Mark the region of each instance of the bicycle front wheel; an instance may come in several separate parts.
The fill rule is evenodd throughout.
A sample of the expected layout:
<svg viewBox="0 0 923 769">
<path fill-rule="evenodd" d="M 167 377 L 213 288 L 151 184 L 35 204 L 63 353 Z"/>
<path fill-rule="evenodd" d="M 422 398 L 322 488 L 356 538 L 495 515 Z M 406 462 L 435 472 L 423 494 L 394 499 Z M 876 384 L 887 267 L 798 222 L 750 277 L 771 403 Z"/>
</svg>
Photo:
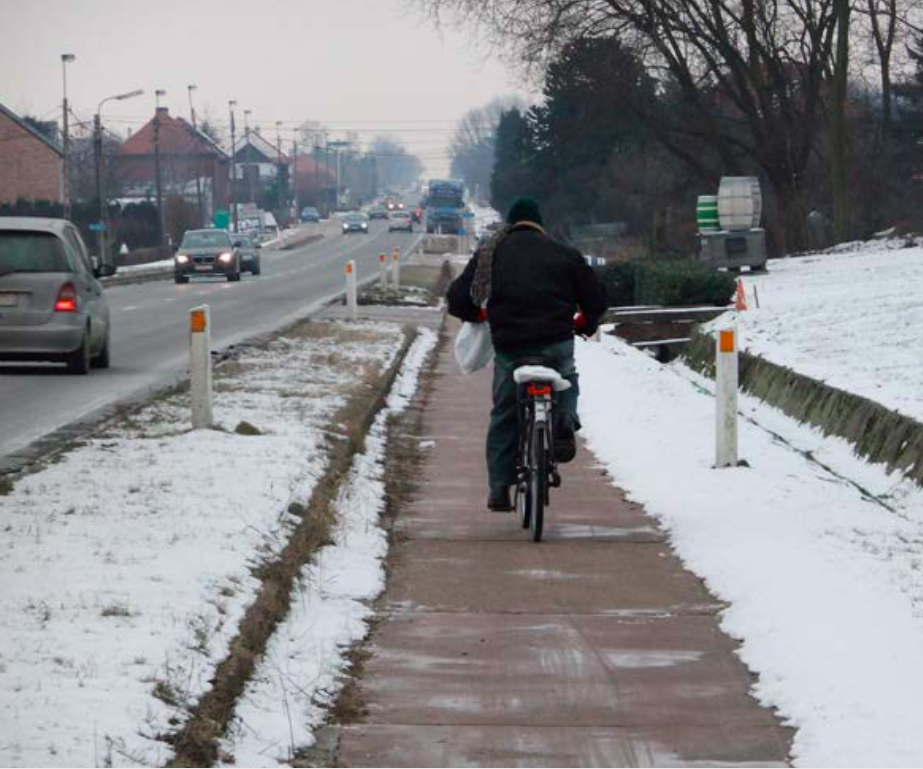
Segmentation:
<svg viewBox="0 0 923 769">
<path fill-rule="evenodd" d="M 532 433 L 532 439 L 530 448 L 531 460 L 530 476 L 528 480 L 528 491 L 527 496 L 530 509 L 530 528 L 534 542 L 541 541 L 543 529 L 545 503 L 547 498 L 547 489 L 548 475 L 547 470 L 546 429 L 544 425 L 538 423 Z"/>
</svg>

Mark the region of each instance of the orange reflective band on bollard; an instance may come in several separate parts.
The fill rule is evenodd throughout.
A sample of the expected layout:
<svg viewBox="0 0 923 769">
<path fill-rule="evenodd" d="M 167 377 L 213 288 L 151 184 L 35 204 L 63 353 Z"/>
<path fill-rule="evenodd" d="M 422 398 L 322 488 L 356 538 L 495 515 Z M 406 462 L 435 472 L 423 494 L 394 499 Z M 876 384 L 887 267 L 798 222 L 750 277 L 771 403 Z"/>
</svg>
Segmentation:
<svg viewBox="0 0 923 769">
<path fill-rule="evenodd" d="M 204 310 L 194 310 L 190 312 L 190 331 L 194 333 L 201 333 L 205 332 L 207 327 L 206 314 Z"/>
<path fill-rule="evenodd" d="M 735 330 L 723 330 L 719 332 L 719 351 L 722 353 L 731 353 L 735 352 Z"/>
<path fill-rule="evenodd" d="M 346 266 L 345 270 L 347 275 L 352 274 L 353 267 L 351 262 L 350 262 L 346 264 Z"/>
<path fill-rule="evenodd" d="M 381 253 L 379 256 L 379 261 L 381 262 L 385 262 L 387 258 L 387 256 L 385 253 Z"/>
</svg>

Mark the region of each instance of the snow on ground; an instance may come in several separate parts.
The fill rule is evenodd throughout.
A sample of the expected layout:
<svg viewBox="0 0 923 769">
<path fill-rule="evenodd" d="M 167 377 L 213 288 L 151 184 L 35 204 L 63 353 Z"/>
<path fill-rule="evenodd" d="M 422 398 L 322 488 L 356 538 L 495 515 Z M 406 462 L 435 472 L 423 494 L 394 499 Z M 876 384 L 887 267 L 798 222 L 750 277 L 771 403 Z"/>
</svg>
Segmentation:
<svg viewBox="0 0 923 769">
<path fill-rule="evenodd" d="M 385 574 L 382 562 L 387 550 L 387 535 L 377 522 L 385 506 L 383 469 L 388 418 L 405 410 L 417 389 L 419 373 L 437 341 L 436 332 L 422 328 L 389 395 L 386 408 L 377 416 L 367 440 L 365 453 L 356 457 L 348 480 L 337 501 L 338 521 L 333 544 L 322 550 L 316 562 L 303 570 L 301 582 L 293 597 L 291 615 L 277 630 L 258 669 L 238 707 L 232 733 L 223 751 L 234 758 L 235 765 L 260 767 L 291 761 L 297 750 L 314 746 L 313 730 L 324 721 L 327 706 L 335 700 L 342 684 L 349 647 L 367 634 L 366 619 L 373 613 L 369 605 L 384 588 Z"/>
<path fill-rule="evenodd" d="M 759 676 L 753 694 L 797 729 L 793 750 L 796 764 L 804 766 L 902 766 L 923 764 L 923 711 L 918 704 L 923 672 L 923 490 L 857 459 L 846 442 L 827 438 L 755 400 L 742 396 L 741 454 L 752 468 L 713 470 L 715 413 L 709 383 L 681 366 L 666 367 L 608 336 L 601 344 L 579 343 L 578 364 L 581 374 L 581 416 L 589 446 L 620 487 L 661 521 L 680 557 L 729 608 L 723 613 L 722 628 L 742 641 L 741 658 Z"/>
<path fill-rule="evenodd" d="M 744 278 L 753 308 L 752 287 L 757 288 L 761 309 L 740 313 L 741 343 L 750 352 L 869 399 L 923 421 L 923 357 L 918 353 L 923 343 L 923 244 L 907 248 L 904 240 L 864 243 L 838 246 L 839 253 L 826 253 L 769 262 L 769 274 Z"/>
<path fill-rule="evenodd" d="M 245 349 L 238 359 L 217 370 L 215 413 L 220 430 L 188 431 L 188 397 L 183 395 L 153 404 L 100 434 L 42 471 L 18 480 L 12 493 L 0 497 L 0 737 L 0 766 L 79 766 L 164 764 L 170 748 L 153 737 L 170 729 L 205 688 L 257 586 L 250 570 L 260 558 L 278 553 L 295 521 L 286 512 L 291 501 L 305 501 L 325 467 L 324 430 L 361 372 L 370 365 L 389 365 L 404 338 L 399 325 L 379 324 L 309 324 L 317 333 L 291 333 L 264 349 Z M 233 431 L 245 419 L 263 434 L 242 436 Z"/>
</svg>

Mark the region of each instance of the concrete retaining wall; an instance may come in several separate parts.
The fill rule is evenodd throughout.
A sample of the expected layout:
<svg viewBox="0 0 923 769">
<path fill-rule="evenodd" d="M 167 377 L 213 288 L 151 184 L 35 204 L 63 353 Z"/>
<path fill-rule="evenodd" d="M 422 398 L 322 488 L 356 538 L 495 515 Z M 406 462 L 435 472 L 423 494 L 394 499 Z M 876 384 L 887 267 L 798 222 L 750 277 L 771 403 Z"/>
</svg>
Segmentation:
<svg viewBox="0 0 923 769">
<path fill-rule="evenodd" d="M 836 388 L 755 355 L 740 352 L 740 384 L 744 391 L 778 408 L 791 417 L 819 428 L 826 435 L 835 435 L 852 443 L 858 454 L 872 462 L 886 465 L 889 470 L 898 470 L 923 487 L 923 424 L 873 401 Z M 714 377 L 715 338 L 696 329 L 683 356 L 690 367 L 708 376 Z"/>
</svg>

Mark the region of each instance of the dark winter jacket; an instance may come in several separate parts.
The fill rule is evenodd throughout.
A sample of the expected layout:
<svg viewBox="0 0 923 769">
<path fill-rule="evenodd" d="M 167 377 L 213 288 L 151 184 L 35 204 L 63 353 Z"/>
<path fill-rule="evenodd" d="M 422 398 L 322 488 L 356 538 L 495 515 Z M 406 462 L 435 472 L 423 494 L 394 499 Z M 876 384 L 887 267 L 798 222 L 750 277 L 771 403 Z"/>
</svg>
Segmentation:
<svg viewBox="0 0 923 769">
<path fill-rule="evenodd" d="M 578 309 L 586 317 L 586 324 L 580 332 L 589 335 L 594 333 L 607 306 L 605 291 L 595 274 L 578 251 L 555 240 L 533 226 L 517 224 L 497 247 L 493 261 L 491 293 L 486 307 L 494 346 L 500 351 L 514 351 L 518 348 L 550 344 L 572 338 L 574 333 L 574 316 Z M 447 294 L 449 313 L 463 320 L 478 321 L 480 308 L 471 300 L 471 287 L 480 254 L 480 250 L 471 259 L 462 274 L 451 285 Z"/>
</svg>

